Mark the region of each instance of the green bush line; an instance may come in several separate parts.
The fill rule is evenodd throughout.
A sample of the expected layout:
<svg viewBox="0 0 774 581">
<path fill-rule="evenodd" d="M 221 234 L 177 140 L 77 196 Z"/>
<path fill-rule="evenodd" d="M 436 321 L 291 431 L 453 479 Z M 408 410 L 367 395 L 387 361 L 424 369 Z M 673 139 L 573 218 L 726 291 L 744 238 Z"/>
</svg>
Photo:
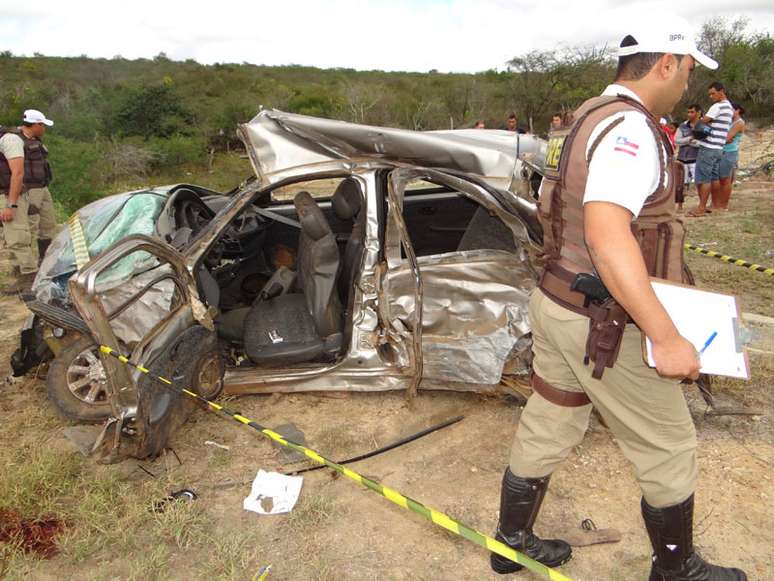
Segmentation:
<svg viewBox="0 0 774 581">
<path fill-rule="evenodd" d="M 17 125 L 24 109 L 37 107 L 57 123 L 47 136 L 56 180 L 52 189 L 63 213 L 71 212 L 87 202 L 117 190 L 120 185 L 183 172 L 175 181 L 183 181 L 186 171 L 196 175 L 215 169 L 216 181 L 224 181 L 217 168 L 210 167 L 214 153 L 238 151 L 241 146 L 235 132 L 236 126 L 251 119 L 262 107 L 362 123 L 422 130 L 469 127 L 481 119 L 490 128 L 502 127 L 509 112 L 517 112 L 521 126 L 545 135 L 552 113 L 570 111 L 587 98 L 598 93 L 612 80 L 616 63 L 610 48 L 571 47 L 526 53 L 493 65 L 507 68 L 468 74 L 362 71 L 294 66 L 260 66 L 246 63 L 203 65 L 191 60 L 176 63 L 162 53 L 153 59 L 101 59 L 14 55 L 8 51 L 0 53 L 0 125 Z M 729 21 L 717 19 L 704 22 L 699 45 L 721 62 L 718 72 L 697 67 L 685 97 L 674 113 L 679 117 L 688 103 L 707 104 L 706 87 L 713 79 L 725 82 L 731 97 L 745 105 L 748 119 L 770 122 L 774 103 L 774 41 L 769 34 L 746 32 L 746 20 Z M 230 185 L 237 185 L 246 175 L 233 177 Z"/>
</svg>

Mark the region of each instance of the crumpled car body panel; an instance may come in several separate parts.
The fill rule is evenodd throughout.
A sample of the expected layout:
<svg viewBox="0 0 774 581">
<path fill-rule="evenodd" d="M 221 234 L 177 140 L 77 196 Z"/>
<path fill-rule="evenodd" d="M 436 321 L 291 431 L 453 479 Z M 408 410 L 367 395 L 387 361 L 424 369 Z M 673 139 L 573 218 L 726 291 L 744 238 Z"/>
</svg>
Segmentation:
<svg viewBox="0 0 774 581">
<path fill-rule="evenodd" d="M 534 234 L 534 204 L 521 192 L 530 185 L 534 163 L 524 164 L 516 146 L 523 148 L 523 157 L 539 157 L 546 144 L 538 138 L 479 131 L 417 132 L 360 126 L 270 111 L 239 128 L 259 179 L 232 193 L 193 235 L 185 237 L 182 245 L 170 246 L 178 234 L 168 220 L 159 220 L 154 238 L 135 234 L 116 241 L 68 281 L 73 302 L 97 342 L 125 352 L 132 362 L 149 368 L 160 361 L 183 361 L 175 351 L 178 338 L 197 326 L 217 332 L 219 286 L 208 258 L 234 223 L 248 212 L 260 214 L 261 229 L 281 212 L 292 227 L 294 212 L 292 203 L 272 200 L 273 189 L 311 180 L 353 179 L 362 194 L 365 213 L 362 256 L 358 264 L 345 323 L 347 341 L 335 360 L 276 366 L 234 365 L 225 370 L 225 391 L 232 394 L 309 391 L 375 391 L 418 388 L 495 391 L 506 366 L 510 372 L 528 375 L 530 342 L 527 312 L 528 296 L 538 280 L 527 250 L 539 243 Z M 476 233 L 465 227 L 458 246 L 442 253 L 417 256 L 403 213 L 408 208 L 428 217 L 451 202 L 478 208 L 475 217 L 483 225 Z M 105 438 L 113 438 L 116 450 L 124 439 L 156 440 L 138 432 L 153 423 L 135 421 L 153 403 L 138 407 L 140 374 L 105 355 L 113 414 Z M 117 266 L 139 252 L 144 258 L 127 271 Z M 411 189 L 417 181 L 429 182 L 430 190 L 415 191 Z M 493 223 L 497 224 L 497 241 L 489 234 Z M 330 212 L 330 200 L 317 203 Z M 254 233 L 268 238 L 268 228 Z M 129 455 L 147 448 L 129 448 Z"/>
<path fill-rule="evenodd" d="M 471 129 L 436 131 L 414 131 L 403 129 L 369 126 L 282 112 L 277 110 L 264 110 L 248 123 L 239 126 L 239 133 L 246 146 L 252 164 L 263 185 L 274 183 L 283 178 L 287 169 L 310 168 L 336 160 L 379 159 L 399 161 L 409 165 L 460 171 L 480 176 L 499 188 L 511 189 L 521 177 L 525 159 L 541 168 L 545 157 L 546 141 L 536 137 L 502 130 L 483 130 Z"/>
</svg>

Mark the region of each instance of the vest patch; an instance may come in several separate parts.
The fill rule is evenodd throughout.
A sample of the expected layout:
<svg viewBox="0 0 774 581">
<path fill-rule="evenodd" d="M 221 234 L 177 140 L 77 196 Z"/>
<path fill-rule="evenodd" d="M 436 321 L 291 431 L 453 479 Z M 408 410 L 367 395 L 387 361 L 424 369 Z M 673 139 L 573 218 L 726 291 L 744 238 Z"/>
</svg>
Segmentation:
<svg viewBox="0 0 774 581">
<path fill-rule="evenodd" d="M 614 148 L 614 151 L 624 152 L 636 158 L 639 146 L 639 145 L 629 140 L 623 136 L 618 136 L 616 140 L 616 144 Z"/>
<path fill-rule="evenodd" d="M 566 137 L 567 136 L 558 136 L 554 137 L 551 137 L 548 142 L 545 161 L 546 168 L 556 170 L 558 167 L 562 150 Z"/>
</svg>

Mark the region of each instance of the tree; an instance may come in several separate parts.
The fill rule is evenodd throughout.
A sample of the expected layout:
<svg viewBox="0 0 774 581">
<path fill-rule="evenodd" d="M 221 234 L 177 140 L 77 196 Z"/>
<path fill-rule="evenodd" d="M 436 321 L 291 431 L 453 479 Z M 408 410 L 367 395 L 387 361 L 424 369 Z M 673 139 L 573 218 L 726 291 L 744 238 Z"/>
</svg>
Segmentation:
<svg viewBox="0 0 774 581">
<path fill-rule="evenodd" d="M 380 85 L 349 82 L 345 82 L 343 93 L 346 104 L 347 117 L 354 123 L 365 123 L 370 112 L 380 101 L 384 93 L 384 87 Z"/>
<path fill-rule="evenodd" d="M 140 88 L 129 93 L 120 107 L 115 117 L 115 126 L 122 135 L 138 135 L 147 139 L 154 136 L 161 137 L 168 137 L 175 134 L 189 134 L 192 121 L 192 115 L 182 104 L 172 88 L 166 85 L 157 85 Z"/>
<path fill-rule="evenodd" d="M 774 102 L 774 41 L 769 34 L 747 32 L 748 20 L 741 18 L 731 21 L 719 17 L 704 22 L 698 42 L 700 49 L 709 54 L 718 61 L 720 66 L 715 72 L 699 66 L 692 76 L 688 91 L 683 101 L 683 106 L 694 102 L 707 104 L 707 86 L 714 81 L 720 81 L 726 86 L 728 94 L 732 101 L 738 101 L 744 106 L 748 117 L 770 117 Z"/>
<path fill-rule="evenodd" d="M 536 50 L 513 58 L 508 64 L 509 72 L 514 73 L 510 76 L 509 83 L 511 96 L 520 111 L 526 115 L 530 126 L 530 130 L 534 130 L 534 122 L 536 118 L 546 119 L 556 108 L 574 108 L 579 102 L 601 90 L 600 84 L 605 82 L 604 77 L 609 74 L 611 53 L 606 47 L 600 48 L 589 46 L 548 50 L 544 51 Z"/>
</svg>

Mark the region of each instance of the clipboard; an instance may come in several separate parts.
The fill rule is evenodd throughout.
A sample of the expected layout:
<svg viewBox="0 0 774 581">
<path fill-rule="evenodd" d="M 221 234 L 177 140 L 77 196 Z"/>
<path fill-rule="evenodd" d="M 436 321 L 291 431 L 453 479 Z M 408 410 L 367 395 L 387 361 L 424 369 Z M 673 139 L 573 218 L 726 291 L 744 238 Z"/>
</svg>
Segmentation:
<svg viewBox="0 0 774 581">
<path fill-rule="evenodd" d="M 700 356 L 702 373 L 745 379 L 750 379 L 749 359 L 742 340 L 741 315 L 737 297 L 732 295 L 701 290 L 695 287 L 668 282 L 662 279 L 651 279 L 652 288 L 682 336 L 692 343 L 699 353 L 713 334 L 718 333 Z M 650 339 L 646 338 L 643 342 L 643 358 L 649 366 L 655 367 Z"/>
</svg>

